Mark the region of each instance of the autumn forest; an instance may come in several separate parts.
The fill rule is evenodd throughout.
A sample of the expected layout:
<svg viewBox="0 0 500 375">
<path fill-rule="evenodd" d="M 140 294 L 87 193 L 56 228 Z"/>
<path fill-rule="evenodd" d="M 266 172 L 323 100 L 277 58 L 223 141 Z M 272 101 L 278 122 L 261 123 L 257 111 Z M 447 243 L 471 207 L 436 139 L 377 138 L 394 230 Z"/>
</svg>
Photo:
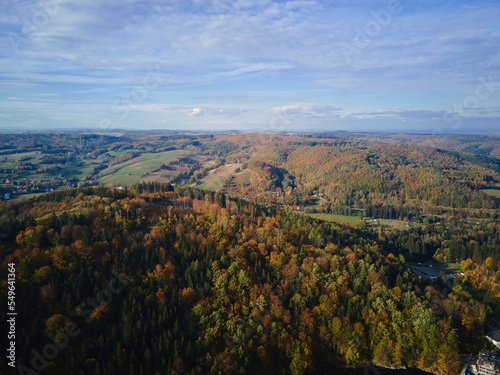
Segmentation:
<svg viewBox="0 0 500 375">
<path fill-rule="evenodd" d="M 492 346 L 484 335 L 500 322 L 500 138 L 475 136 L 451 136 L 434 140 L 430 137 L 344 133 L 284 133 L 280 134 L 121 132 L 101 134 L 71 132 L 10 134 L 0 139 L 0 256 L 1 266 L 0 305 L 8 306 L 7 268 L 14 262 L 16 269 L 16 368 L 3 373 L 36 374 L 311 374 L 323 369 L 381 367 L 419 369 L 438 374 L 459 374 L 467 355 Z M 415 266 L 435 272 L 435 276 L 415 273 Z M 8 369 L 6 357 L 0 357 L 0 367 Z M 0 327 L 7 331 L 5 318 Z"/>
</svg>

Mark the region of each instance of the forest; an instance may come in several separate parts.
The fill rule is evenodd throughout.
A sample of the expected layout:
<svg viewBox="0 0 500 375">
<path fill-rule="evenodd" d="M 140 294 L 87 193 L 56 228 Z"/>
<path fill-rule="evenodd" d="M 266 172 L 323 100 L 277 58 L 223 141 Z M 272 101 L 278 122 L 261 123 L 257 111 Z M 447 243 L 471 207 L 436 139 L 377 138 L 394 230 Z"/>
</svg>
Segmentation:
<svg viewBox="0 0 500 375">
<path fill-rule="evenodd" d="M 222 193 L 157 183 L 141 183 L 127 188 L 85 187 L 54 192 L 28 199 L 0 204 L 0 232 L 7 234 L 0 246 L 2 257 L 1 272 L 6 273 L 8 263 L 15 263 L 18 312 L 18 352 L 17 371 L 21 374 L 231 374 L 235 373 L 304 374 L 325 366 L 357 368 L 372 364 L 383 366 L 420 368 L 437 373 L 458 373 L 461 367 L 460 354 L 476 352 L 485 345 L 484 332 L 485 322 L 497 313 L 498 289 L 492 287 L 498 275 L 498 226 L 454 231 L 445 225 L 419 233 L 417 228 L 406 231 L 372 231 L 313 219 L 278 206 L 264 206 Z M 407 252 L 431 257 L 438 246 L 437 256 L 463 261 L 467 277 L 452 284 L 419 278 L 407 263 Z M 1 304 L 7 305 L 7 277 L 2 273 Z M 471 292 L 489 289 L 489 296 L 481 301 L 472 297 Z"/>
<path fill-rule="evenodd" d="M 361 368 L 370 365 L 398 368 L 416 368 L 439 374 L 459 374 L 464 356 L 491 347 L 484 334 L 500 324 L 500 141 L 498 137 L 448 136 L 436 140 L 423 136 L 336 132 L 256 134 L 235 132 L 205 133 L 116 131 L 105 134 L 58 132 L 5 134 L 0 140 L 0 303 L 6 307 L 9 300 L 8 264 L 16 264 L 17 374 L 312 374 L 326 368 Z M 414 273 L 415 265 L 445 267 L 458 277 L 449 278 L 443 270 L 435 279 Z M 6 368 L 6 357 L 0 357 L 0 366 Z M 6 332 L 8 323 L 2 320 L 0 327 Z"/>
</svg>

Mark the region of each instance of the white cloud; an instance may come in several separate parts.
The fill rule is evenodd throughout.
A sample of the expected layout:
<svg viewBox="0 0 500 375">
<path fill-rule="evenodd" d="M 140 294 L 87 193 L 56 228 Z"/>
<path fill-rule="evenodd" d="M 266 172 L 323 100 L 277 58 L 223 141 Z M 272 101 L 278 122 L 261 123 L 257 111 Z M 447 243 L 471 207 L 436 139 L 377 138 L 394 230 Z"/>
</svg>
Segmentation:
<svg viewBox="0 0 500 375">
<path fill-rule="evenodd" d="M 283 115 L 287 115 L 305 117 L 311 117 L 315 116 L 317 117 L 331 115 L 336 114 L 343 109 L 341 107 L 337 107 L 330 105 L 308 104 L 301 103 L 303 104 L 294 104 L 278 107 L 271 107 L 269 111 Z"/>
<path fill-rule="evenodd" d="M 188 116 L 192 117 L 197 116 L 203 116 L 204 114 L 204 112 L 202 108 L 193 108 L 188 114 Z"/>
</svg>

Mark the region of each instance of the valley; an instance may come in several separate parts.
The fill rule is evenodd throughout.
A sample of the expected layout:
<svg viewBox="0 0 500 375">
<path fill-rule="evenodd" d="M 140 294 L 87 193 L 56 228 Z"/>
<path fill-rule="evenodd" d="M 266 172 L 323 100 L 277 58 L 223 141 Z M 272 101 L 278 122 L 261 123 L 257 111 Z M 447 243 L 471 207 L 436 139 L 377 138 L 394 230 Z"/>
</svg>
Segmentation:
<svg viewBox="0 0 500 375">
<path fill-rule="evenodd" d="M 499 158 L 421 146 L 410 135 L 401 143 L 401 137 L 354 135 L 328 134 L 316 138 L 283 133 L 264 138 L 251 133 L 163 134 L 124 131 L 118 134 L 97 135 L 74 133 L 15 134 L 2 138 L 1 151 L 0 251 L 3 269 L 15 262 L 19 297 L 21 314 L 23 347 L 21 363 L 29 364 L 30 350 L 42 350 L 49 334 L 58 336 L 67 324 L 76 324 L 83 332 L 55 358 L 47 360 L 46 369 L 52 374 L 63 374 L 62 369 L 106 374 L 140 368 L 149 373 L 167 370 L 171 373 L 232 373 L 237 369 L 250 374 L 267 367 L 270 373 L 310 374 L 329 367 L 353 369 L 373 365 L 383 368 L 414 368 L 436 373 L 458 373 L 464 364 L 463 357 L 491 346 L 484 336 L 500 315 L 500 211 L 496 193 L 500 179 Z M 106 287 L 118 274 L 124 281 L 121 293 L 111 294 Z M 138 351 L 134 340 L 142 336 L 143 350 Z M 2 299 L 6 298 L 6 288 L 0 288 Z"/>
</svg>

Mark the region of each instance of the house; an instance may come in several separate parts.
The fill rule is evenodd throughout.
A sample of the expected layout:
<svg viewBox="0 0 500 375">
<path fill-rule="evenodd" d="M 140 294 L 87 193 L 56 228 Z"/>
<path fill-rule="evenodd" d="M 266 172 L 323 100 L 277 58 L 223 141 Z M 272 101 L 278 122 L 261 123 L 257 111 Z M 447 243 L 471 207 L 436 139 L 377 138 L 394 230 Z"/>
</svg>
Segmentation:
<svg viewBox="0 0 500 375">
<path fill-rule="evenodd" d="M 500 353 L 492 351 L 485 350 L 481 350 L 478 357 L 477 362 L 474 367 L 479 375 L 500 375 Z"/>
<path fill-rule="evenodd" d="M 11 198 L 9 193 L 5 193 L 4 196 L 4 200 L 10 200 Z"/>
</svg>

